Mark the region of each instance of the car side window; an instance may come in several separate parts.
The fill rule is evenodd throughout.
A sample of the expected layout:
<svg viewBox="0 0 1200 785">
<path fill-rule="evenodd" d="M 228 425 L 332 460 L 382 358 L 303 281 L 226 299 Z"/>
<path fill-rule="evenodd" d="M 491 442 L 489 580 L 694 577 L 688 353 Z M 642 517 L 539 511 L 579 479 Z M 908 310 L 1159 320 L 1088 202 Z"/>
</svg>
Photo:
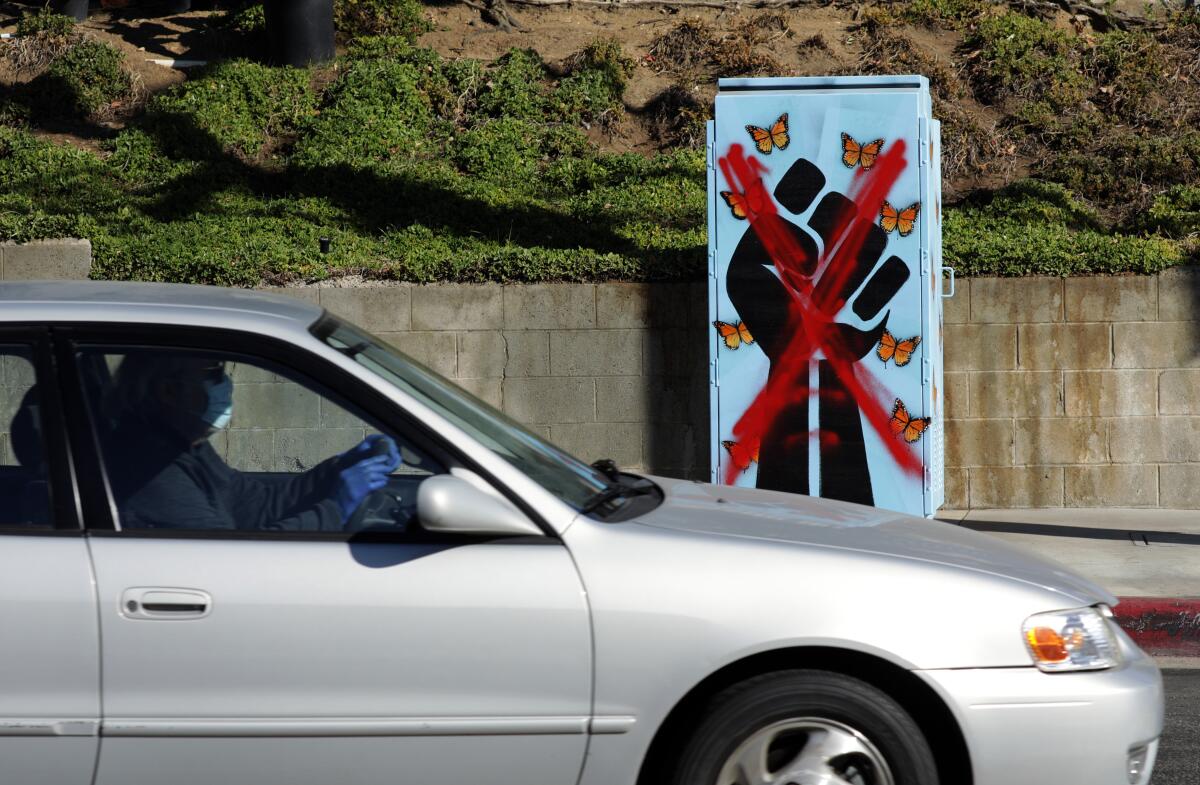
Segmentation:
<svg viewBox="0 0 1200 785">
<path fill-rule="evenodd" d="M 25 347 L 0 345 L 0 528 L 23 528 L 46 529 L 52 528 L 49 485 L 47 479 L 47 461 L 43 434 L 41 402 L 31 352 Z"/>
<path fill-rule="evenodd" d="M 364 530 L 415 535 L 416 490 L 422 479 L 445 469 L 408 442 L 402 434 L 387 433 L 292 372 L 265 361 L 236 354 L 185 349 L 83 349 L 78 356 L 87 399 L 121 529 L 196 532 L 354 532 Z"/>
</svg>

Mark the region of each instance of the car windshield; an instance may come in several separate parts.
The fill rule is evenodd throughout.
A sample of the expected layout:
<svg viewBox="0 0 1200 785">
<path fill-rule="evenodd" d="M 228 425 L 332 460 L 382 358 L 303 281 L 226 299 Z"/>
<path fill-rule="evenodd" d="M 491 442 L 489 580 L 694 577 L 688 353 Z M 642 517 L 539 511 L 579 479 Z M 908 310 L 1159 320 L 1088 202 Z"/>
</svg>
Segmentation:
<svg viewBox="0 0 1200 785">
<path fill-rule="evenodd" d="M 603 474 L 538 437 L 502 413 L 395 350 L 379 339 L 360 329 L 331 316 L 327 316 L 312 327 L 313 333 L 328 345 L 345 354 L 426 405 L 516 467 L 574 509 L 580 510 L 611 484 Z"/>
</svg>

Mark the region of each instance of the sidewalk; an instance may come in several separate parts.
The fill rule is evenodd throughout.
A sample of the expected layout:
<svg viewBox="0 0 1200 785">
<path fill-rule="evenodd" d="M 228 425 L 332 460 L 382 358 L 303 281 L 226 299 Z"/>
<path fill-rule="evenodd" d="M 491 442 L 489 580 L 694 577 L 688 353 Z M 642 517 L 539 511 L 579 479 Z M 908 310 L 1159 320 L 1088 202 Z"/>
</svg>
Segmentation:
<svg viewBox="0 0 1200 785">
<path fill-rule="evenodd" d="M 1200 663 L 1200 616 L 1200 510 L 1047 508 L 1043 509 L 942 510 L 936 518 L 992 535 L 1054 560 L 1107 588 L 1123 600 L 1116 610 L 1119 622 L 1144 649 L 1157 656 L 1164 667 Z"/>
</svg>

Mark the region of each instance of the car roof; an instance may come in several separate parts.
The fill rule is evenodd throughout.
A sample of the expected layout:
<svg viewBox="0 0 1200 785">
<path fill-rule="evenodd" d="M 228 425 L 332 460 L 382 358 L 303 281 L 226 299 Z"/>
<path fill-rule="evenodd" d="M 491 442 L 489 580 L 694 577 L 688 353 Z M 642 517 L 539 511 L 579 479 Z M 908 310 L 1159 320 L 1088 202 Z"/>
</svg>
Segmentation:
<svg viewBox="0 0 1200 785">
<path fill-rule="evenodd" d="M 32 281 L 0 283 L 0 323 L 32 323 L 111 322 L 192 325 L 231 324 L 246 327 L 257 324 L 277 330 L 284 321 L 296 328 L 305 329 L 322 316 L 323 310 L 313 303 L 290 297 L 253 290 L 177 284 L 93 281 Z"/>
</svg>

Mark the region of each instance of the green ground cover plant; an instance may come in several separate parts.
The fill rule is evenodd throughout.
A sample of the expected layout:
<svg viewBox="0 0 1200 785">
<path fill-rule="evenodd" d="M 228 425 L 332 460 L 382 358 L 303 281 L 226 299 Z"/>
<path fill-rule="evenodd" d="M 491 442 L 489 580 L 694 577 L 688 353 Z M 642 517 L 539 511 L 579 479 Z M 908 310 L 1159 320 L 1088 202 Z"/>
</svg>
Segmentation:
<svg viewBox="0 0 1200 785">
<path fill-rule="evenodd" d="M 61 42 L 27 86 L 0 95 L 0 239 L 25 240 L 71 234 L 93 239 L 96 277 L 249 285 L 352 274 L 419 281 L 647 280 L 701 278 L 706 272 L 704 121 L 709 110 L 692 86 L 709 71 L 760 73 L 776 67 L 757 47 L 788 34 L 788 16 L 773 11 L 723 31 L 686 19 L 651 45 L 656 65 L 678 80 L 632 117 L 624 95 L 636 61 L 616 40 L 599 39 L 559 62 L 547 62 L 532 49 L 514 49 L 491 62 L 447 58 L 414 43 L 428 23 L 417 0 L 338 0 L 344 51 L 334 63 L 310 69 L 279 68 L 238 57 L 217 62 L 147 101 L 136 115 L 83 150 L 40 135 L 51 112 L 66 113 L 75 123 L 98 123 L 105 108 L 129 99 L 132 85 L 116 50 L 79 34 L 48 13 L 26 16 L 23 36 Z M 961 274 L 998 275 L 1148 272 L 1199 258 L 1200 215 L 1200 27 L 1192 15 L 1173 15 L 1146 29 L 1076 32 L 984 0 L 916 0 L 891 3 L 864 16 L 861 72 L 918 71 L 930 75 L 943 128 L 944 166 L 952 176 L 976 172 L 995 177 L 997 162 L 1026 155 L 1028 178 L 981 188 L 944 210 L 944 260 Z M 594 140 L 634 122 L 643 123 L 662 150 L 656 154 L 603 152 Z M 263 33 L 260 8 L 248 4 L 214 21 L 214 27 L 244 43 Z M 962 34 L 954 64 L 930 54 L 912 34 L 914 24 Z M 969 98 L 995 111 L 999 126 L 962 107 Z M 332 239 L 331 253 L 320 253 L 321 237 Z"/>
<path fill-rule="evenodd" d="M 275 68 L 243 60 L 224 61 L 150 100 L 144 113 L 106 142 L 100 154 L 46 141 L 23 129 L 0 129 L 0 178 L 9 186 L 0 196 L 0 237 L 21 240 L 72 233 L 93 239 L 95 276 L 245 285 L 354 273 L 422 281 L 645 279 L 690 277 L 703 271 L 705 180 L 703 154 L 689 150 L 655 156 L 603 154 L 584 134 L 588 123 L 616 121 L 631 63 L 614 42 L 599 41 L 568 60 L 557 76 L 534 52 L 515 50 L 493 63 L 447 61 L 399 36 L 363 38 L 319 80 L 317 71 Z M 320 254 L 320 237 L 332 239 L 332 253 Z"/>
</svg>

